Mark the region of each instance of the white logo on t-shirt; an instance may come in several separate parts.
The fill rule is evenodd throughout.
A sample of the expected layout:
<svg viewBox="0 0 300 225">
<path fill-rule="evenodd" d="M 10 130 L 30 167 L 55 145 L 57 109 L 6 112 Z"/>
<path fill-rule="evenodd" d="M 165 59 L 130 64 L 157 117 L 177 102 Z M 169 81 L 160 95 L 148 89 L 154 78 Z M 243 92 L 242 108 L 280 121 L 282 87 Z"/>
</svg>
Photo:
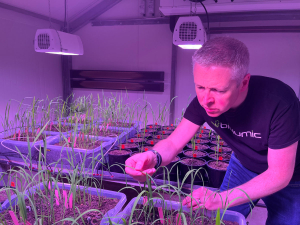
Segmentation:
<svg viewBox="0 0 300 225">
<path fill-rule="evenodd" d="M 230 124 L 225 124 L 216 120 L 215 122 L 211 121 L 211 122 L 215 127 L 219 127 L 223 129 L 227 129 L 231 130 L 233 134 L 240 137 L 244 137 L 245 134 L 245 138 L 246 136 L 247 138 L 249 133 L 249 137 L 255 138 L 259 138 L 260 140 L 261 136 L 260 138 L 261 133 L 254 133 L 252 129 L 252 131 L 240 132 L 238 133 L 232 129 L 229 125 Z"/>
</svg>

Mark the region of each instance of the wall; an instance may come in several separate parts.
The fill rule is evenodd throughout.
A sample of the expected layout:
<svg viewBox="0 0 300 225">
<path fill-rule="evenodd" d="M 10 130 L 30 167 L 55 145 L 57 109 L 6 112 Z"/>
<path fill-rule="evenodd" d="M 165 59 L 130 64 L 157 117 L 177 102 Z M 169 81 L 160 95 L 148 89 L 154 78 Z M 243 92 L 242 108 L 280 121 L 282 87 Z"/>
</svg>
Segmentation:
<svg viewBox="0 0 300 225">
<path fill-rule="evenodd" d="M 146 100 L 153 106 L 156 117 L 158 113 L 158 103 L 163 104 L 170 101 L 170 84 L 171 66 L 172 34 L 168 25 L 150 25 L 140 26 L 136 25 L 120 26 L 96 26 L 94 27 L 89 24 L 75 33 L 81 37 L 83 43 L 85 52 L 83 56 L 73 57 L 73 69 L 100 70 L 142 71 L 165 71 L 165 89 L 163 93 L 147 92 L 145 96 Z M 113 19 L 140 18 L 137 1 L 132 1 L 124 0 L 102 15 L 97 19 Z M 82 96 L 91 94 L 95 95 L 102 94 L 102 90 L 95 89 L 72 89 L 76 96 Z M 130 101 L 135 101 L 144 97 L 144 92 L 139 92 L 129 91 L 128 94 Z M 112 94 L 120 93 L 120 91 L 103 90 L 105 96 Z M 150 114 L 149 123 L 153 122 Z M 125 97 L 124 102 L 128 101 Z"/>
<path fill-rule="evenodd" d="M 50 99 L 62 95 L 61 56 L 38 53 L 34 51 L 33 42 L 36 30 L 40 28 L 49 28 L 49 23 L 45 21 L 4 9 L 0 9 L 0 28 L 1 32 L 0 45 L 1 54 L 0 55 L 0 72 L 1 76 L 0 103 L 0 116 L 4 117 L 5 108 L 9 100 L 13 99 L 11 109 L 11 115 L 15 115 L 18 105 L 17 101 L 21 101 L 27 97 L 35 97 L 39 99 L 44 99 L 48 95 Z M 33 100 L 28 98 L 24 101 L 28 103 Z M 0 124 L 0 126 L 0 132 L 2 129 Z"/>
<path fill-rule="evenodd" d="M 278 79 L 291 86 L 299 98 L 300 82 L 300 48 L 299 44 L 300 37 L 300 33 L 252 33 L 250 34 L 225 34 L 221 36 L 227 36 L 235 38 L 245 43 L 249 49 L 250 55 L 250 63 L 249 72 L 253 75 L 261 75 Z M 189 101 L 189 95 L 191 99 L 196 96 L 194 86 L 192 73 L 191 58 L 194 52 L 193 50 L 185 50 L 179 49 L 178 54 L 176 85 L 176 94 L 178 97 L 176 101 L 175 108 L 176 117 L 180 116 L 181 110 L 186 107 Z M 215 37 L 220 35 L 212 35 L 211 38 Z"/>
</svg>

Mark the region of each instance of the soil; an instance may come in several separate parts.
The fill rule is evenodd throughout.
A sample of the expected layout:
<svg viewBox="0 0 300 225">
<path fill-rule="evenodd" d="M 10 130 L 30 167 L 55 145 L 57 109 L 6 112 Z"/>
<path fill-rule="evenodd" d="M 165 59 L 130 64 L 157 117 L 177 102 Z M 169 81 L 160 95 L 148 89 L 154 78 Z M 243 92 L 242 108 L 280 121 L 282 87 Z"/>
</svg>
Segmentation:
<svg viewBox="0 0 300 225">
<path fill-rule="evenodd" d="M 213 133 L 213 131 L 211 131 L 208 129 L 200 129 L 202 130 L 197 133 L 202 134 L 206 134 Z"/>
<path fill-rule="evenodd" d="M 73 128 L 73 127 L 68 125 L 64 126 L 65 125 L 61 124 L 61 130 L 59 130 L 59 126 L 55 124 L 56 125 L 52 125 L 50 130 L 50 125 L 47 126 L 47 130 L 46 128 L 45 131 L 62 132 L 67 132 L 72 130 Z"/>
<path fill-rule="evenodd" d="M 29 138 L 29 142 L 33 142 L 36 137 L 36 134 L 31 132 L 28 132 L 28 136 L 26 133 L 21 133 L 20 136 L 20 140 L 19 140 L 18 135 L 17 133 L 15 136 L 16 136 L 14 139 L 14 135 L 9 136 L 9 137 L 4 138 L 6 139 L 16 141 L 24 141 L 27 142 L 27 135 Z M 50 135 L 46 136 L 45 134 L 41 134 L 37 140 L 38 141 L 45 139 Z"/>
<path fill-rule="evenodd" d="M 0 194 L 0 204 L 4 202 L 7 198 L 7 194 L 6 191 L 1 191 Z M 12 195 L 15 193 L 12 191 L 10 191 L 11 195 Z"/>
<path fill-rule="evenodd" d="M 163 125 L 162 130 L 165 130 L 174 131 L 176 127 L 172 126 L 164 126 Z"/>
<path fill-rule="evenodd" d="M 158 131 L 156 129 L 152 129 L 148 128 L 150 129 L 147 128 L 145 129 L 141 129 L 141 133 L 145 133 L 143 132 L 148 133 L 155 133 Z"/>
<path fill-rule="evenodd" d="M 223 170 L 226 171 L 229 164 L 229 163 L 221 161 L 211 161 L 213 162 L 209 162 L 208 164 L 211 168 L 219 170 Z"/>
<path fill-rule="evenodd" d="M 210 141 L 207 139 L 201 138 L 197 138 L 196 140 L 195 138 L 195 143 L 198 144 L 208 144 Z"/>
<path fill-rule="evenodd" d="M 196 154 L 196 157 L 203 157 L 207 155 L 207 153 L 202 151 L 197 151 L 199 150 L 194 151 L 190 150 L 192 151 L 185 151 L 184 154 L 185 156 L 193 158 L 193 154 Z"/>
<path fill-rule="evenodd" d="M 120 135 L 120 133 L 121 135 L 123 131 L 114 131 L 108 130 L 104 131 L 100 129 L 91 130 L 91 128 L 88 133 L 90 135 L 98 136 L 107 137 L 116 137 Z M 86 133 L 85 130 L 84 133 Z"/>
<path fill-rule="evenodd" d="M 96 196 L 88 194 L 85 194 L 86 202 L 83 202 L 84 197 L 83 192 L 80 192 L 82 202 L 76 202 L 76 200 L 72 210 L 71 208 L 65 209 L 63 200 L 61 199 L 59 205 L 53 204 L 53 216 L 56 222 L 68 217 L 75 218 L 79 216 L 78 209 L 81 214 L 86 211 L 92 209 L 96 209 L 102 212 L 90 212 L 86 214 L 82 217 L 85 223 L 83 223 L 81 219 L 77 220 L 78 224 L 82 225 L 87 224 L 87 218 L 90 217 L 92 224 L 99 224 L 105 213 L 116 206 L 119 200 Z M 40 215 L 42 214 L 47 216 L 51 211 L 49 198 L 50 200 L 51 198 L 50 194 L 46 195 L 45 191 L 43 191 L 44 198 L 41 198 L 41 192 L 34 194 L 34 202 L 36 202 L 35 206 L 37 210 L 37 214 Z M 34 225 L 35 221 L 33 210 L 27 212 L 28 222 Z M 8 212 L 9 211 L 5 211 L 3 216 L 6 221 L 7 225 L 14 225 Z M 49 221 L 46 219 L 41 223 L 44 225 L 49 225 L 54 224 L 54 221 Z M 27 198 L 25 201 L 26 206 L 32 206 Z M 18 206 L 16 216 L 20 219 Z M 72 224 L 72 222 L 67 222 L 67 221 L 63 223 L 66 225 Z M 60 190 L 61 197 L 63 195 L 62 190 Z M 99 202 L 101 202 L 101 206 L 99 206 Z M 67 190 L 67 195 L 69 192 Z"/>
<path fill-rule="evenodd" d="M 134 148 L 138 148 L 138 145 L 135 143 L 123 143 L 125 144 L 120 144 L 119 147 L 119 149 L 127 149 Z"/>
<path fill-rule="evenodd" d="M 229 154 L 224 153 L 220 153 L 219 152 L 218 157 L 217 156 L 215 153 L 210 153 L 209 156 L 210 157 L 213 159 L 217 160 L 217 158 L 219 158 L 221 155 L 223 159 L 219 161 L 229 161 L 231 157 L 231 155 Z"/>
<path fill-rule="evenodd" d="M 212 135 L 207 134 L 203 133 L 199 134 L 197 134 L 197 137 L 196 135 L 197 139 L 201 138 L 200 139 L 202 138 L 207 139 L 211 138 Z"/>
<path fill-rule="evenodd" d="M 131 153 L 130 151 L 124 150 L 112 150 L 114 151 L 110 151 L 109 154 L 112 155 L 127 155 Z"/>
<path fill-rule="evenodd" d="M 226 142 L 222 140 L 219 141 L 219 146 L 228 146 Z M 218 141 L 216 140 L 210 142 L 213 143 L 211 144 L 217 145 Z"/>
<path fill-rule="evenodd" d="M 147 144 L 152 145 L 152 146 L 156 144 L 160 141 L 162 140 L 160 139 L 154 139 L 146 141 Z"/>
<path fill-rule="evenodd" d="M 181 162 L 182 163 L 189 166 L 201 166 L 205 165 L 205 161 L 200 159 L 188 158 L 184 158 L 186 159 L 182 159 Z"/>
<path fill-rule="evenodd" d="M 161 126 L 159 125 L 154 124 L 156 125 L 149 124 L 151 125 L 147 125 L 146 128 L 149 129 L 147 128 L 152 129 L 161 129 Z"/>
<path fill-rule="evenodd" d="M 163 224 L 159 219 L 160 219 L 158 208 L 156 208 L 150 212 L 148 210 L 150 209 L 144 208 L 144 211 L 142 205 L 138 205 L 134 214 L 133 215 L 132 221 L 128 221 L 130 217 L 127 218 L 127 224 L 131 224 L 158 225 L 164 224 L 165 225 L 177 225 L 176 216 L 178 213 L 178 211 L 172 210 L 164 210 L 164 220 Z M 184 212 L 187 224 L 208 225 L 215 225 L 216 222 L 212 219 L 207 217 L 203 217 L 201 214 L 202 210 L 200 210 L 193 213 L 192 217 L 190 217 L 190 213 Z M 226 225 L 238 225 L 238 223 L 236 222 L 226 221 L 222 221 Z M 180 224 L 184 224 L 182 219 Z M 196 218 L 195 220 L 193 219 Z"/>
<path fill-rule="evenodd" d="M 232 149 L 228 147 L 219 146 L 221 147 L 218 148 L 221 149 L 222 152 L 224 152 L 228 153 L 232 152 Z M 217 146 L 213 146 L 212 148 L 211 146 L 211 150 L 216 151 L 217 150 Z"/>
<path fill-rule="evenodd" d="M 145 142 L 145 139 L 143 138 L 130 138 L 130 140 L 129 138 L 127 142 L 132 143 L 138 143 Z"/>
<path fill-rule="evenodd" d="M 139 133 L 134 136 L 135 137 L 142 138 L 140 137 L 147 138 L 151 137 L 153 136 L 149 133 Z"/>
<path fill-rule="evenodd" d="M 126 128 L 131 127 L 135 124 L 131 123 L 119 122 L 113 122 L 108 124 L 110 125 L 108 126 L 113 127 L 128 127 Z"/>
<path fill-rule="evenodd" d="M 195 144 L 195 149 L 198 150 L 204 150 L 210 148 L 206 145 L 200 144 Z M 193 148 L 193 147 L 192 143 L 188 143 L 190 144 L 187 144 L 187 147 L 191 149 Z"/>
<path fill-rule="evenodd" d="M 76 142 L 76 147 L 74 148 L 81 149 L 85 149 L 89 150 L 94 149 L 100 146 L 103 142 L 104 141 L 94 140 L 89 139 L 88 141 L 86 137 L 84 140 L 78 138 Z M 66 143 L 65 140 L 63 140 L 58 143 L 54 144 L 57 146 L 60 146 L 71 147 L 71 143 Z"/>
<path fill-rule="evenodd" d="M 157 139 L 162 139 L 160 140 L 168 138 L 170 136 L 166 134 L 161 134 L 159 135 L 155 135 L 154 138 Z"/>
<path fill-rule="evenodd" d="M 170 135 L 173 131 L 168 130 L 165 130 L 157 132 L 158 135 Z"/>
<path fill-rule="evenodd" d="M 153 148 L 153 146 L 143 146 L 139 149 L 143 152 L 147 149 L 148 150 L 152 150 Z"/>
</svg>

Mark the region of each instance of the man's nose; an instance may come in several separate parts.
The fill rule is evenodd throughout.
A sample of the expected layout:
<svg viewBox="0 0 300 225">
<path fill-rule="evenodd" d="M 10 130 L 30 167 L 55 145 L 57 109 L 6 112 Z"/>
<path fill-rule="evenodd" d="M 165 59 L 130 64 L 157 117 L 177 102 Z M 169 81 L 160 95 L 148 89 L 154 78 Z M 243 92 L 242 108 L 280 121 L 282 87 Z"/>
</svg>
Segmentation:
<svg viewBox="0 0 300 225">
<path fill-rule="evenodd" d="M 211 95 L 210 91 L 207 91 L 204 93 L 203 102 L 205 105 L 208 105 L 214 102 L 214 99 Z"/>
</svg>

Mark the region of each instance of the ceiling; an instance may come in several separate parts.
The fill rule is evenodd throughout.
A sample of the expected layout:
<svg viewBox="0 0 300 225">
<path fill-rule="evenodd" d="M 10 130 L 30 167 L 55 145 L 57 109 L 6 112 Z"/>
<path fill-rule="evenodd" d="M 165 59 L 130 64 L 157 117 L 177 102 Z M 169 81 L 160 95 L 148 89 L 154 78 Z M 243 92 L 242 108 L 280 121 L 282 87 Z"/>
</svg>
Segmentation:
<svg viewBox="0 0 300 225">
<path fill-rule="evenodd" d="M 65 0 L 0 0 L 0 3 L 2 3 L 22 9 L 48 17 L 49 17 L 49 1 L 50 3 L 50 8 L 51 18 L 62 21 L 64 21 L 65 15 Z M 69 22 L 79 17 L 93 7 L 99 3 L 106 0 L 67 0 L 67 17 Z"/>
</svg>

